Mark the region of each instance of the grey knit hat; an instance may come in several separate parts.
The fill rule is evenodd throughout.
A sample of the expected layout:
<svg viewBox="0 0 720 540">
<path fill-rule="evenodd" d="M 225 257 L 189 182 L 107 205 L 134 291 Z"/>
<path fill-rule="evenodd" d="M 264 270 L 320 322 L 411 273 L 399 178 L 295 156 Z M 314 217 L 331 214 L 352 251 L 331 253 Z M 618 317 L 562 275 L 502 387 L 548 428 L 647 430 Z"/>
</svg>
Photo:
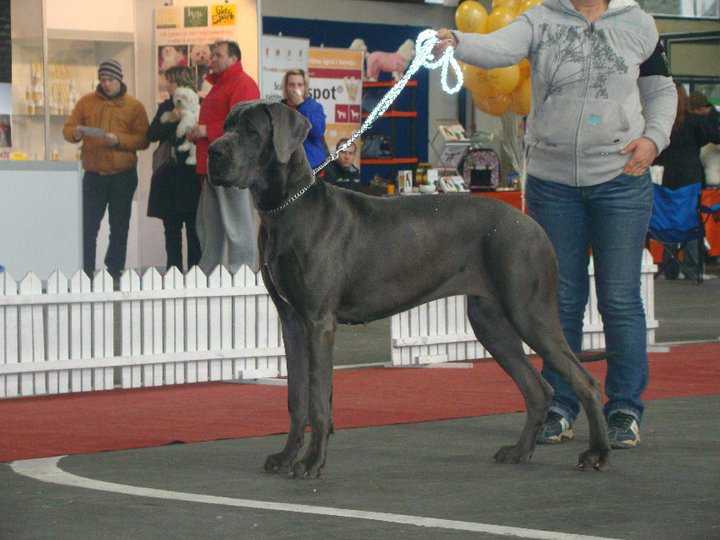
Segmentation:
<svg viewBox="0 0 720 540">
<path fill-rule="evenodd" d="M 99 66 L 98 71 L 98 79 L 104 76 L 109 77 L 116 79 L 121 82 L 123 78 L 122 66 L 118 61 L 114 59 L 110 59 L 102 62 Z"/>
</svg>

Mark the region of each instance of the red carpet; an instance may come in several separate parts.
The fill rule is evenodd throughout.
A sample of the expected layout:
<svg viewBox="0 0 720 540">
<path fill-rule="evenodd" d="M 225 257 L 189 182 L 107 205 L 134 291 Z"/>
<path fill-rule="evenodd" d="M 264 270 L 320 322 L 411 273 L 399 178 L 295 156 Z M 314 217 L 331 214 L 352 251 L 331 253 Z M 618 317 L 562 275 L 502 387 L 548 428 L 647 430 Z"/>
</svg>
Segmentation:
<svg viewBox="0 0 720 540">
<path fill-rule="evenodd" d="M 0 400 L 0 462 L 39 457 L 156 446 L 176 442 L 191 442 L 259 436 L 287 432 L 286 387 L 214 383 L 141 390 L 122 390 L 48 397 Z M 334 419 L 338 429 L 438 420 L 523 411 L 523 402 L 514 384 L 494 362 L 482 361 L 467 369 L 371 368 L 336 372 L 334 380 Z M 650 354 L 650 384 L 644 396 L 647 400 L 720 394 L 720 344 L 698 344 L 673 347 L 669 354 Z M 591 372 L 602 381 L 605 369 L 604 361 L 588 365 Z"/>
</svg>

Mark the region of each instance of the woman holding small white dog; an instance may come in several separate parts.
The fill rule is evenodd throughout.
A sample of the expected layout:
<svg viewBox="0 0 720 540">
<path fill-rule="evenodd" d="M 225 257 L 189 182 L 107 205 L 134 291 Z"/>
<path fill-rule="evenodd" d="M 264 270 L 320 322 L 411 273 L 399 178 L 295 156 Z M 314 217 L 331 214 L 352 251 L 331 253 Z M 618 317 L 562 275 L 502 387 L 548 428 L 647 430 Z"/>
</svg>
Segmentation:
<svg viewBox="0 0 720 540">
<path fill-rule="evenodd" d="M 202 255 L 195 222 L 200 192 L 200 183 L 195 169 L 194 146 L 178 128 L 182 127 L 183 113 L 180 105 L 176 106 L 175 102 L 181 93 L 188 93 L 189 101 L 197 103 L 197 97 L 194 87 L 194 78 L 190 68 L 178 66 L 168 69 L 165 74 L 168 84 L 169 98 L 160 104 L 147 134 L 149 140 L 168 146 L 165 160 L 155 165 L 150 189 L 147 216 L 161 218 L 164 226 L 167 268 L 174 266 L 183 272 L 182 249 L 182 229 L 184 224 L 186 235 L 188 268 L 197 265 Z M 188 125 L 194 126 L 195 120 Z"/>
<path fill-rule="evenodd" d="M 328 154 L 327 148 L 324 138 L 325 133 L 326 117 L 322 105 L 309 95 L 309 82 L 305 71 L 301 69 L 294 69 L 286 72 L 282 80 L 283 96 L 283 103 L 296 110 L 309 120 L 311 128 L 303 144 L 306 155 L 311 168 L 317 167 L 324 161 Z"/>
</svg>

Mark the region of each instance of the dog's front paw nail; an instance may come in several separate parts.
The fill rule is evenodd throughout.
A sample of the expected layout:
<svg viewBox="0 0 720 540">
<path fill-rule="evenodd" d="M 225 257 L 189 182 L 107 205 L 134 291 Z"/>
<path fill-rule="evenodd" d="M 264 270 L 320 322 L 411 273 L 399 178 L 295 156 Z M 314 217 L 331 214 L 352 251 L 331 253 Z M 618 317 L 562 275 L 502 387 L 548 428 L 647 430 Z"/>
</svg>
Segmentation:
<svg viewBox="0 0 720 540">
<path fill-rule="evenodd" d="M 580 454 L 576 468 L 582 471 L 592 470 L 603 471 L 608 469 L 609 465 L 609 450 L 594 450 L 590 449 Z"/>
</svg>

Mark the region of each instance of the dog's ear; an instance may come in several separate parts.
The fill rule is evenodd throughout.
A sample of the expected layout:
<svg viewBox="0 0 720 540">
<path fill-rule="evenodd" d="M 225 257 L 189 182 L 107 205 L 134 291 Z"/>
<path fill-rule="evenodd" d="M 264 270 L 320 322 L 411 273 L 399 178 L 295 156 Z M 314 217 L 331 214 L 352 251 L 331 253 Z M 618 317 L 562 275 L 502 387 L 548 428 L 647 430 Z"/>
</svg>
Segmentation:
<svg viewBox="0 0 720 540">
<path fill-rule="evenodd" d="M 281 103 L 277 102 L 266 105 L 272 121 L 273 133 L 273 143 L 277 158 L 280 163 L 287 163 L 292 155 L 303 143 L 311 127 L 309 121 L 301 114 Z"/>
</svg>

